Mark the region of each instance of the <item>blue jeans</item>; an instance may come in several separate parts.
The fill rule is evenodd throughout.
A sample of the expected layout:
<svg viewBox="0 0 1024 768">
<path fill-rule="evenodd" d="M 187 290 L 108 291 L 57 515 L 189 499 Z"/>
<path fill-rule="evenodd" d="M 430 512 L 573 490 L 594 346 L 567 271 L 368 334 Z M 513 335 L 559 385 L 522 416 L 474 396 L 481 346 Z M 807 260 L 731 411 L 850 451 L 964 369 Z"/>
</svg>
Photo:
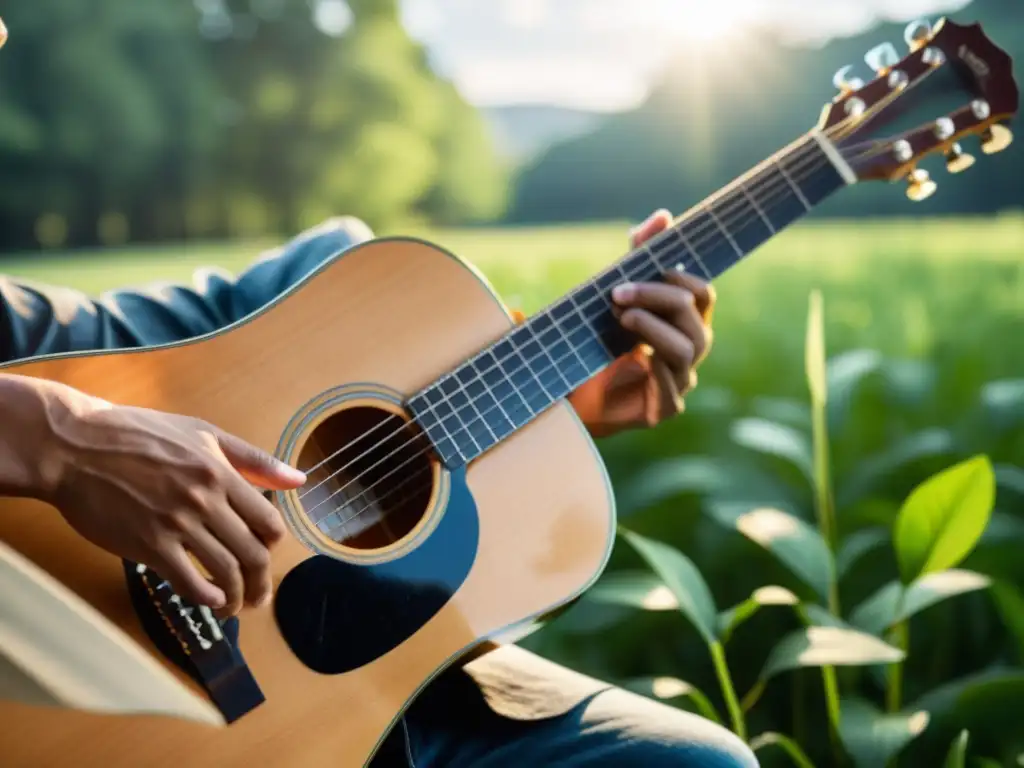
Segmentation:
<svg viewBox="0 0 1024 768">
<path fill-rule="evenodd" d="M 522 708 L 525 718 L 498 714 L 469 676 L 453 670 L 432 682 L 396 727 L 375 760 L 373 768 L 511 768 L 640 766 L 644 768 L 750 768 L 759 765 L 750 749 L 726 729 L 696 716 L 589 679 L 579 688 L 582 677 L 523 653 L 514 665 L 492 677 L 493 689 L 521 687 L 510 699 L 531 687 L 532 705 Z M 214 270 L 200 270 L 193 285 L 161 285 L 152 289 L 122 289 L 94 299 L 75 291 L 22 283 L 0 275 L 0 362 L 54 353 L 147 346 L 183 340 L 216 331 L 256 311 L 295 285 L 333 255 L 373 236 L 363 223 L 348 217 L 328 221 L 260 259 L 236 277 Z M 568 699 L 558 694 L 571 688 L 581 691 Z M 534 682 L 523 687 L 530 674 Z M 487 655 L 475 663 L 487 663 Z"/>
<path fill-rule="evenodd" d="M 758 762 L 748 747 L 734 734 L 708 720 L 609 685 L 604 691 L 594 694 L 563 715 L 528 721 L 504 717 L 491 710 L 476 691 L 466 690 L 463 698 L 450 697 L 448 707 L 438 710 L 428 691 L 413 705 L 373 764 L 373 768 L 608 768 L 624 766 L 643 768 L 757 768 Z"/>
</svg>

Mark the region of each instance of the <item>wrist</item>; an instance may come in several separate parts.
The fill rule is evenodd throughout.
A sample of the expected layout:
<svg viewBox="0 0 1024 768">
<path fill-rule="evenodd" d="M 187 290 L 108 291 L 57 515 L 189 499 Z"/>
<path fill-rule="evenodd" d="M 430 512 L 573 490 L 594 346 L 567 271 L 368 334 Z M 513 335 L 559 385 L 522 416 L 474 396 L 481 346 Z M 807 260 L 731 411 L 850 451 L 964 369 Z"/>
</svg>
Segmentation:
<svg viewBox="0 0 1024 768">
<path fill-rule="evenodd" d="M 69 388 L 56 383 L 24 376 L 0 374 L 0 495 L 11 495 L 48 501 L 55 496 L 71 464 L 68 454 L 57 435 L 56 426 L 76 418 L 71 398 L 75 393 Z"/>
</svg>

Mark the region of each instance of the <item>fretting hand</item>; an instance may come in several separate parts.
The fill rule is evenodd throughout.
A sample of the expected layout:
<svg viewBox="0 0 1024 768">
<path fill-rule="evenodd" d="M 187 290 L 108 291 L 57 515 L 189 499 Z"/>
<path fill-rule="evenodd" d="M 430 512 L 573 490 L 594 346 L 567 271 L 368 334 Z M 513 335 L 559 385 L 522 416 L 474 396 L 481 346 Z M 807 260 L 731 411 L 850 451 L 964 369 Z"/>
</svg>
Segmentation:
<svg viewBox="0 0 1024 768">
<path fill-rule="evenodd" d="M 711 286 L 692 275 L 674 271 L 666 274 L 664 283 L 640 283 L 620 285 L 612 292 L 616 315 L 623 326 L 641 339 L 642 343 L 573 393 L 570 400 L 592 434 L 601 437 L 632 428 L 654 426 L 682 412 L 684 396 L 697 385 L 697 369 L 710 350 L 712 337 L 711 321 L 716 296 Z M 673 218 L 668 211 L 659 210 L 631 233 L 631 246 L 636 247 L 669 227 Z"/>
</svg>

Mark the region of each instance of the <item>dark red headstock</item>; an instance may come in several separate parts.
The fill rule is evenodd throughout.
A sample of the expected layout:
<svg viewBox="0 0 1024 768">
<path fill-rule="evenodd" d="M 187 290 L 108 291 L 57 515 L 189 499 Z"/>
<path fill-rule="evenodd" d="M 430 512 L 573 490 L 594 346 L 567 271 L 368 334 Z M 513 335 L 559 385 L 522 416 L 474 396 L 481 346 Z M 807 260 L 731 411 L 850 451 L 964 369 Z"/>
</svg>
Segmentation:
<svg viewBox="0 0 1024 768">
<path fill-rule="evenodd" d="M 967 137 L 979 136 L 983 153 L 993 154 L 1007 148 L 1013 136 L 1005 124 L 1017 113 L 1019 97 L 1010 56 L 991 41 L 978 24 L 963 26 L 942 18 L 933 28 L 919 21 L 907 27 L 906 39 L 911 52 L 900 60 L 892 46 L 880 46 L 866 56 L 877 72 L 871 82 L 843 81 L 845 69 L 837 73 L 836 84 L 841 93 L 824 110 L 819 127 L 841 153 L 858 180 L 910 181 L 909 196 L 915 200 L 929 196 L 936 186 L 918 165 L 927 156 L 944 154 L 948 170 L 955 173 L 970 167 L 975 159 L 963 151 L 960 142 Z M 912 123 L 904 130 L 892 129 L 892 122 L 909 115 Z M 933 111 L 936 97 L 951 105 Z"/>
</svg>

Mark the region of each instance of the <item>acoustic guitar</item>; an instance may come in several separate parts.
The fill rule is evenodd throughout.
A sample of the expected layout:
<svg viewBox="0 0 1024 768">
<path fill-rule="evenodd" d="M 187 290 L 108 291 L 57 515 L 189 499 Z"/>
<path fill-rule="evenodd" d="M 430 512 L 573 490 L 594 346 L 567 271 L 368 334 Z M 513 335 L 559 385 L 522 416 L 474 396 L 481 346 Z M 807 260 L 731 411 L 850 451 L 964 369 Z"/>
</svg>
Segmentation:
<svg viewBox="0 0 1024 768">
<path fill-rule="evenodd" d="M 814 128 L 682 216 L 671 228 L 519 325 L 477 270 L 436 245 L 409 238 L 380 238 L 339 254 L 270 306 L 223 330 L 191 341 L 141 350 L 48 356 L 6 366 L 4 372 L 59 381 L 111 401 L 191 415 L 214 423 L 309 473 L 305 487 L 272 496 L 292 534 L 273 552 L 274 600 L 221 623 L 204 607 L 187 603 L 145 564 L 123 562 L 80 539 L 52 508 L 21 500 L 0 500 L 0 538 L 65 584 L 150 652 L 224 715 L 223 729 L 154 714 L 114 715 L 0 703 L 0 764 L 5 768 L 63 766 L 364 766 L 417 693 L 444 669 L 475 653 L 515 639 L 582 594 L 600 575 L 614 543 L 616 524 L 611 486 L 596 448 L 564 398 L 635 344 L 611 315 L 610 290 L 621 281 L 652 280 L 672 269 L 684 269 L 710 281 L 840 190 L 864 181 L 902 181 L 913 200 L 925 199 L 936 187 L 919 163 L 933 156 L 957 173 L 974 162 L 959 143 L 977 135 L 986 154 L 1006 148 L 1012 136 L 1004 124 L 1019 108 L 1010 58 L 979 29 L 945 21 L 908 27 L 909 53 L 900 59 L 891 45 L 871 52 L 878 74 L 866 84 L 837 76 L 838 91 Z M 953 100 L 953 109 L 937 108 L 928 98 Z"/>
</svg>

